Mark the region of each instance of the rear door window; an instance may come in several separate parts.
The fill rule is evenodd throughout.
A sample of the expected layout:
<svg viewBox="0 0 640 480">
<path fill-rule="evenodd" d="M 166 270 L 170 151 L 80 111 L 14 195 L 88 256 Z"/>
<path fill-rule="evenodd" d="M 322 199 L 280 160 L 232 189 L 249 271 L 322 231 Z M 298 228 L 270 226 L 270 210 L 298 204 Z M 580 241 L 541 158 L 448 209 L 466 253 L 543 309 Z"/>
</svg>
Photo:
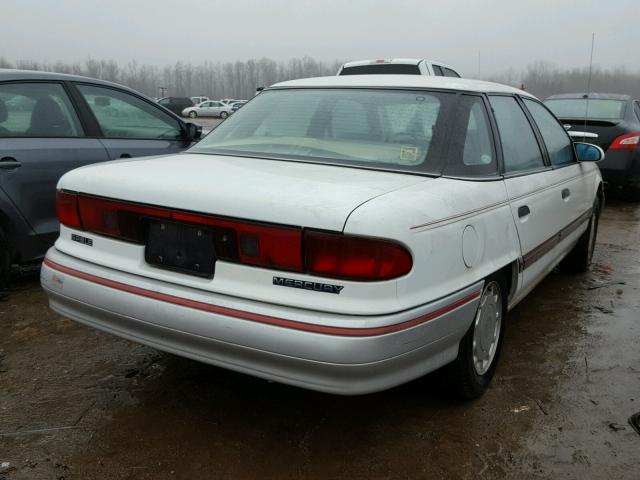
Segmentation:
<svg viewBox="0 0 640 480">
<path fill-rule="evenodd" d="M 0 137 L 75 137 L 84 135 L 80 122 L 70 100 L 61 84 L 37 83 L 16 83 L 14 84 L 0 84 Z"/>
<path fill-rule="evenodd" d="M 434 75 L 437 76 L 445 76 L 441 67 L 437 65 L 432 65 L 434 71 Z"/>
<path fill-rule="evenodd" d="M 505 173 L 512 173 L 544 168 L 543 156 L 532 128 L 524 112 L 514 97 L 506 96 L 490 96 L 490 102 L 493 109 L 499 132 L 503 153 Z"/>
<path fill-rule="evenodd" d="M 542 105 L 536 101 L 524 98 L 523 100 L 534 120 L 542 136 L 548 152 L 550 159 L 552 165 L 564 165 L 574 163 L 574 159 L 572 143 L 566 131 L 551 113 Z"/>
<path fill-rule="evenodd" d="M 105 137 L 110 138 L 174 139 L 180 139 L 183 135 L 179 122 L 174 118 L 158 108 L 130 94 L 114 89 L 91 85 L 79 84 L 77 86 L 96 118 L 102 130 Z"/>
</svg>

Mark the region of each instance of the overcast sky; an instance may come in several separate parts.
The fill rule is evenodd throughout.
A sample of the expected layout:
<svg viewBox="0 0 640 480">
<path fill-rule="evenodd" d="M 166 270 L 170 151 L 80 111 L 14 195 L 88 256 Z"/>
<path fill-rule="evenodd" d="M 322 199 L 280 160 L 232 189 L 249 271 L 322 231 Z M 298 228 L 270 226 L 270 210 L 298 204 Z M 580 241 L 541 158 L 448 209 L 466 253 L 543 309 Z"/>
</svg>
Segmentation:
<svg viewBox="0 0 640 480">
<path fill-rule="evenodd" d="M 439 60 L 454 66 L 470 77 L 478 73 L 478 51 L 482 75 L 503 71 L 510 67 L 520 70 L 535 60 L 546 60 L 561 66 L 587 66 L 592 32 L 597 33 L 594 63 L 602 67 L 624 66 L 633 71 L 640 70 L 640 0 L 589 0 L 581 1 L 553 0 L 394 0 L 56 0 L 1 0 L 0 55 L 10 60 L 56 61 L 77 62 L 89 57 L 162 65 L 180 60 L 196 63 L 267 57 L 279 60 L 308 55 L 320 60 L 404 57 L 421 57 Z"/>
</svg>

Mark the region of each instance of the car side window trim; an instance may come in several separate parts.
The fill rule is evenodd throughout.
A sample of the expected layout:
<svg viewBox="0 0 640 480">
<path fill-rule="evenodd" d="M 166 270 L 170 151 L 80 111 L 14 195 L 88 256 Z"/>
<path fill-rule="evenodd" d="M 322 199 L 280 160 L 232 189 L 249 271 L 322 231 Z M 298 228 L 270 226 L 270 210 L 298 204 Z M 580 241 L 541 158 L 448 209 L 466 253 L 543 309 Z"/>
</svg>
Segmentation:
<svg viewBox="0 0 640 480">
<path fill-rule="evenodd" d="M 519 94 L 517 97 L 522 108 L 524 109 L 528 119 L 534 130 L 539 143 L 541 143 L 545 159 L 545 163 L 552 169 L 556 169 L 563 168 L 574 165 L 578 163 L 575 148 L 571 148 L 572 154 L 572 162 L 556 165 L 552 164 L 550 155 L 547 148 L 540 130 L 522 97 Z M 573 145 L 573 141 L 562 124 L 557 118 L 543 103 L 532 97 L 527 97 L 527 100 L 534 102 L 541 106 L 550 113 L 553 118 L 554 118 L 565 134 L 571 145 Z"/>
<path fill-rule="evenodd" d="M 102 88 L 112 90 L 119 93 L 132 96 L 155 108 L 160 112 L 176 119 L 180 127 L 181 131 L 186 140 L 186 130 L 185 123 L 171 112 L 161 108 L 159 108 L 157 103 L 150 101 L 143 97 L 135 93 L 108 85 L 98 83 L 84 82 L 79 82 L 73 81 L 73 87 L 79 97 L 79 101 L 83 104 L 83 108 L 87 108 L 87 115 L 91 117 L 91 123 L 95 122 L 96 132 L 97 133 L 96 138 L 107 139 L 146 140 L 158 140 L 157 138 L 151 137 L 147 138 L 137 137 L 106 137 L 100 126 L 98 121 L 83 95 L 79 91 L 78 86 L 83 85 L 91 87 Z M 172 139 L 163 139 L 167 141 L 172 141 Z M 174 141 L 178 141 L 181 139 L 175 139 Z"/>
<path fill-rule="evenodd" d="M 501 180 L 500 161 L 501 157 L 498 153 L 498 148 L 490 114 L 490 106 L 487 105 L 486 96 L 480 93 L 475 94 L 466 92 L 461 92 L 458 96 L 456 108 L 456 118 L 464 98 L 474 98 L 480 101 L 478 104 L 483 108 L 484 118 L 485 119 L 492 158 L 495 159 L 495 171 L 486 174 L 478 173 L 461 174 L 451 173 L 447 173 L 449 166 L 452 144 L 454 140 L 454 132 L 450 133 L 447 142 L 447 150 L 445 163 L 442 176 L 448 178 L 475 181 L 492 181 Z M 459 127 L 460 135 L 464 129 L 464 135 L 466 138 L 468 123 L 457 125 L 454 122 L 453 127 Z M 469 171 L 473 167 L 469 165 Z"/>
<path fill-rule="evenodd" d="M 500 146 L 501 154 L 500 174 L 505 178 L 509 178 L 543 172 L 548 170 L 552 170 L 548 157 L 548 154 L 544 143 L 540 144 L 542 140 L 536 127 L 532 123 L 529 112 L 525 109 L 518 95 L 503 93 L 491 93 L 487 95 L 487 100 L 489 101 L 490 115 L 495 123 L 496 134 L 498 139 L 498 145 Z M 495 117 L 495 111 L 491 105 L 488 97 L 505 97 L 514 98 L 519 107 L 523 112 L 527 121 L 532 129 L 535 138 L 541 153 L 544 166 L 536 168 L 511 172 L 506 172 L 504 161 L 504 153 L 502 145 L 502 141 Z"/>
<path fill-rule="evenodd" d="M 84 120 L 79 107 L 74 100 L 71 89 L 68 86 L 66 81 L 59 80 L 39 79 L 18 79 L 16 80 L 12 80 L 0 81 L 0 85 L 31 84 L 50 84 L 60 85 L 67 97 L 72 108 L 72 113 L 75 114 L 81 130 L 78 135 L 70 136 L 42 136 L 37 138 L 66 138 L 70 139 L 79 138 L 92 138 L 83 120 Z M 8 138 L 35 138 L 32 136 L 26 136 L 15 135 L 17 136 L 5 137 Z"/>
</svg>

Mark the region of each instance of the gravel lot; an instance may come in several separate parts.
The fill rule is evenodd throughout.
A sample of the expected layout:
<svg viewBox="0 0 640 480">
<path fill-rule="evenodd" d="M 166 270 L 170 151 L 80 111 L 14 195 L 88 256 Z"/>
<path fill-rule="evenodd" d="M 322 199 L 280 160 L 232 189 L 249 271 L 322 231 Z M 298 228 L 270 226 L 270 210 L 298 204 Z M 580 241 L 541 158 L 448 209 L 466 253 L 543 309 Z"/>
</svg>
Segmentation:
<svg viewBox="0 0 640 480">
<path fill-rule="evenodd" d="M 361 397 L 343 398 L 306 391 L 241 375 L 154 351 L 63 319 L 50 311 L 36 277 L 17 281 L 8 299 L 0 304 L 0 463 L 0 478 L 12 479 L 317 478 L 489 478 L 638 479 L 640 437 L 627 423 L 628 416 L 640 410 L 640 321 L 640 206 L 610 201 L 603 213 L 593 271 L 579 276 L 554 271 L 509 317 L 503 354 L 495 382 L 485 396 L 475 402 L 458 404 L 442 393 L 442 378 L 435 374 L 387 392 Z"/>
</svg>

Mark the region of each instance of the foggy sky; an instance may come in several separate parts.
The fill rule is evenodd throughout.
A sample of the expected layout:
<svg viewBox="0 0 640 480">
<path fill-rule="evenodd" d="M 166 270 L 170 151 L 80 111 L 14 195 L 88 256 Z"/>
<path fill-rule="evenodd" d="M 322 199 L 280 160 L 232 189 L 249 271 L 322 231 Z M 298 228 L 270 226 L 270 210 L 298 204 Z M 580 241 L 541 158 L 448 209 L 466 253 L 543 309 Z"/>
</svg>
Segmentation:
<svg viewBox="0 0 640 480">
<path fill-rule="evenodd" d="M 640 69 L 640 17 L 638 0 L 583 1 L 549 0 L 438 0 L 201 0 L 0 0 L 0 55 L 11 61 L 19 60 L 79 62 L 91 58 L 160 65 L 181 61 L 198 63 L 266 57 L 281 60 L 308 55 L 320 60 L 408 57 L 429 58 L 451 64 L 470 77 L 477 75 L 479 51 L 481 75 L 501 72 L 511 67 L 520 71 L 535 60 L 548 60 L 559 67 L 583 67 L 588 65 L 591 34 L 596 33 L 594 64 L 604 68 L 623 66 L 635 72 Z"/>
</svg>

